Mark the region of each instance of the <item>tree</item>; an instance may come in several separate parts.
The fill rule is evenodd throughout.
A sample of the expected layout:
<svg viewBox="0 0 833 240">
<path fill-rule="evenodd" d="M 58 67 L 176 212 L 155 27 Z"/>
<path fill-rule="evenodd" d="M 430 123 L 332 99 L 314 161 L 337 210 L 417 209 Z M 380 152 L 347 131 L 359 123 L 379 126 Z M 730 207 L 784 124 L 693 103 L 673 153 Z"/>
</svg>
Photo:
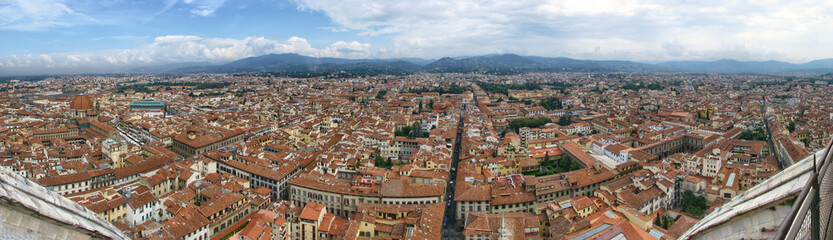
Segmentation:
<svg viewBox="0 0 833 240">
<path fill-rule="evenodd" d="M 551 110 L 562 109 L 562 103 L 560 99 L 555 97 L 549 97 L 544 99 L 539 102 L 539 106 L 541 106 L 548 110 Z"/>
<path fill-rule="evenodd" d="M 508 90 L 512 89 L 517 90 L 538 90 L 542 89 L 538 83 L 530 83 L 530 82 L 522 84 L 500 84 L 480 82 L 479 81 L 475 83 L 480 86 L 482 90 L 492 93 L 500 93 L 508 96 Z"/>
<path fill-rule="evenodd" d="M 568 156 L 564 155 L 558 160 L 553 160 L 547 153 L 543 159 L 539 161 L 539 170 L 531 171 L 527 171 L 522 174 L 526 175 L 530 175 L 541 176 L 557 174 L 559 173 L 577 170 L 581 168 L 578 164 L 572 161 Z"/>
<path fill-rule="evenodd" d="M 377 167 L 382 168 L 386 168 L 390 169 L 393 165 L 392 161 L 388 158 L 387 159 L 382 157 L 378 155 L 376 155 L 374 161 L 374 165 Z"/>
<path fill-rule="evenodd" d="M 695 196 L 691 190 L 686 190 L 682 196 L 681 205 L 685 212 L 695 216 L 701 216 L 708 207 L 706 203 L 705 197 L 701 196 Z"/>
<path fill-rule="evenodd" d="M 410 126 L 405 126 L 401 128 L 400 129 L 395 131 L 394 134 L 396 136 L 409 136 L 412 130 Z"/>
<path fill-rule="evenodd" d="M 407 91 L 407 92 L 412 93 L 421 94 L 425 92 L 436 92 L 440 94 L 461 94 L 467 90 L 468 90 L 468 88 L 464 88 L 459 85 L 452 85 L 446 88 L 442 87 L 435 87 L 430 89 L 425 87 L 417 88 L 412 88 Z"/>
<path fill-rule="evenodd" d="M 794 121 L 792 121 L 787 125 L 787 128 L 791 134 L 792 133 L 796 130 L 795 129 L 796 126 Z"/>
<path fill-rule="evenodd" d="M 751 130 L 744 130 L 739 137 L 740 139 L 745 140 L 762 141 L 766 141 L 767 139 L 765 131 L 763 128 L 759 127 L 753 131 Z"/>
<path fill-rule="evenodd" d="M 656 217 L 654 223 L 655 225 L 667 230 L 668 228 L 672 226 L 675 221 L 674 219 L 669 217 L 666 215 Z"/>
<path fill-rule="evenodd" d="M 573 123 L 572 119 L 571 114 L 566 114 L 559 117 L 558 125 L 564 126 L 569 125 Z"/>
<path fill-rule="evenodd" d="M 408 137 L 418 138 L 419 137 L 423 137 L 423 132 L 424 132 L 421 126 L 421 122 L 419 121 L 415 121 L 410 127 L 411 131 L 408 135 Z"/>
<path fill-rule="evenodd" d="M 529 118 L 515 119 L 510 122 L 510 128 L 514 130 L 516 132 L 521 128 L 525 127 L 536 128 L 544 125 L 553 121 L 550 118 L 546 117 L 542 117 L 540 118 Z"/>
</svg>

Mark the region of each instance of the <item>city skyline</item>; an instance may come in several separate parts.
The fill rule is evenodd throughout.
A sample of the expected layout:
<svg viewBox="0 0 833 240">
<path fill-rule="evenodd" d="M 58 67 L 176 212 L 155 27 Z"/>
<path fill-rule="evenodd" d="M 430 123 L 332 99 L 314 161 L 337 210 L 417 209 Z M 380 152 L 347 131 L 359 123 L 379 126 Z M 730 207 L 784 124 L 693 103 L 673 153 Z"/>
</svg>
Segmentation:
<svg viewBox="0 0 833 240">
<path fill-rule="evenodd" d="M 642 62 L 656 62 L 674 60 L 775 60 L 797 63 L 832 57 L 833 52 L 824 46 L 833 36 L 825 33 L 833 28 L 833 3 L 818 1 L 796 3 L 773 1 L 763 2 L 729 1 L 706 3 L 635 1 L 533 1 L 511 2 L 430 1 L 412 2 L 370 1 L 319 1 L 315 0 L 242 2 L 197 0 L 135 1 L 74 1 L 45 0 L 41 1 L 4 1 L 0 6 L 0 34 L 5 38 L 0 53 L 0 71 L 12 74 L 103 72 L 121 71 L 131 67 L 186 62 L 224 63 L 244 58 L 274 53 L 295 53 L 311 57 L 366 58 L 396 58 L 411 57 L 428 59 L 508 53 L 530 56 L 559 57 L 595 60 L 628 60 Z"/>
<path fill-rule="evenodd" d="M 777 236 L 808 233 L 809 223 L 793 224 L 816 198 L 827 199 L 828 193 L 811 193 L 831 182 L 823 179 L 820 185 L 806 183 L 816 165 L 828 167 L 833 110 L 829 102 L 833 74 L 708 74 L 685 72 L 616 72 L 600 71 L 488 73 L 481 70 L 471 73 L 422 71 L 396 75 L 347 72 L 315 72 L 71 75 L 48 77 L 38 81 L 12 80 L 0 82 L 0 188 L 0 208 L 14 217 L 0 219 L 0 235 L 43 237 L 58 234 L 123 239 L 393 239 L 580 239 L 732 239 L 735 235 L 758 239 L 792 239 Z M 488 62 L 505 59 L 537 66 L 515 55 L 470 60 Z M 470 69 L 463 60 L 442 59 L 453 68 Z M 813 210 L 826 217 L 824 207 Z"/>
</svg>

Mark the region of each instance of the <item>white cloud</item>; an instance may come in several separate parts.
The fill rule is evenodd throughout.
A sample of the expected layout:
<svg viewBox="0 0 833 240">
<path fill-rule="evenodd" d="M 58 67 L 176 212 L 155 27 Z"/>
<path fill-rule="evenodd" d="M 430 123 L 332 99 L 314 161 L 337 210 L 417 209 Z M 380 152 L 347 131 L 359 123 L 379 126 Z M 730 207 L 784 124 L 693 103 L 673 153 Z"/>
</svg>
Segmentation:
<svg viewBox="0 0 833 240">
<path fill-rule="evenodd" d="M 513 49 L 533 55 L 578 57 L 589 56 L 595 59 L 606 59 L 627 56 L 634 60 L 658 60 L 700 58 L 700 53 L 714 54 L 708 58 L 744 56 L 726 46 L 744 45 L 746 50 L 762 52 L 744 55 L 752 60 L 775 55 L 781 55 L 792 61 L 804 61 L 833 56 L 833 50 L 826 45 L 833 40 L 833 5 L 828 1 L 771 1 L 763 2 L 750 0 L 700 1 L 674 0 L 519 0 L 514 1 L 486 0 L 412 0 L 400 1 L 378 0 L 294 0 L 300 10 L 323 12 L 339 26 L 367 36 L 381 36 L 393 40 L 393 44 L 418 49 L 422 57 L 436 57 L 493 53 L 505 49 Z M 597 45 L 602 51 L 593 52 Z"/>
<path fill-rule="evenodd" d="M 67 55 L 67 57 L 66 57 L 69 62 L 79 62 L 83 61 L 77 56 L 73 55 Z"/>
<path fill-rule="evenodd" d="M 284 41 L 269 39 L 261 37 L 248 37 L 243 39 L 221 38 L 209 38 L 187 35 L 158 36 L 150 43 L 135 49 L 123 49 L 89 52 L 28 55 L 12 55 L 0 56 L 0 62 L 4 62 L 4 66 L 7 70 L 14 67 L 21 68 L 40 67 L 51 68 L 98 67 L 111 69 L 116 68 L 123 68 L 141 65 L 151 65 L 178 62 L 205 62 L 222 63 L 250 57 L 274 53 L 294 53 L 302 55 L 318 57 L 366 58 L 371 56 L 371 45 L 366 43 L 338 41 L 322 48 L 313 48 L 305 38 L 293 37 Z"/>
<path fill-rule="evenodd" d="M 513 53 L 542 56 L 562 56 L 585 59 L 615 59 L 657 61 L 666 60 L 736 58 L 740 60 L 782 60 L 797 62 L 833 57 L 833 49 L 828 46 L 833 40 L 833 1 L 809 0 L 792 1 L 780 0 L 759 1 L 755 0 L 694 1 L 688 0 L 503 0 L 294 0 L 298 9 L 326 14 L 332 21 L 312 30 L 338 32 L 335 36 L 355 34 L 375 44 L 346 41 L 334 42 L 328 46 L 313 48 L 306 39 L 296 37 L 284 40 L 267 39 L 262 37 L 236 38 L 207 38 L 195 36 L 168 36 L 152 37 L 125 35 L 95 40 L 136 41 L 137 48 L 85 52 L 48 54 L 48 59 L 37 55 L 0 56 L 4 68 L 33 66 L 78 67 L 99 65 L 112 66 L 197 61 L 223 62 L 270 53 L 297 53 L 302 55 L 356 58 L 419 57 L 432 58 L 500 53 Z M 111 0 L 0 0 L 0 30 L 40 31 L 61 29 L 71 33 L 70 26 L 109 24 L 115 26 L 138 22 L 167 11 L 207 17 L 213 16 L 221 9 L 240 11 L 231 6 L 238 3 L 225 0 L 161 0 L 154 2 Z"/>
<path fill-rule="evenodd" d="M 164 4 L 165 3 L 163 8 L 155 13 L 155 15 L 159 15 L 167 11 L 173 7 L 177 2 L 177 0 L 164 0 Z"/>
<path fill-rule="evenodd" d="M 674 41 L 662 43 L 661 47 L 666 51 L 668 55 L 676 57 L 682 56 L 684 54 L 685 48 L 678 40 L 674 40 Z"/>
<path fill-rule="evenodd" d="M 31 31 L 42 31 L 58 29 L 65 29 L 69 27 L 84 25 L 116 25 L 128 23 L 145 23 L 157 16 L 177 6 L 194 15 L 204 17 L 211 16 L 226 4 L 226 0 L 164 0 L 156 2 L 113 0 L 0 0 L 0 30 Z"/>
<path fill-rule="evenodd" d="M 349 31 L 349 29 L 342 27 L 321 27 L 320 29 L 328 30 L 332 32 L 345 32 Z"/>
<path fill-rule="evenodd" d="M 54 60 L 49 55 L 45 54 L 41 54 L 37 56 L 39 58 L 41 62 L 47 63 L 49 64 L 54 63 Z"/>
<path fill-rule="evenodd" d="M 193 8 L 190 12 L 193 14 L 199 15 L 204 17 L 212 15 L 216 11 L 221 7 L 222 7 L 226 0 L 184 0 L 183 2 L 193 7 Z"/>
<path fill-rule="evenodd" d="M 69 7 L 61 0 L 0 0 L 0 29 L 31 31 L 42 30 L 57 26 L 68 26 L 86 22 L 91 22 L 96 20 L 89 16 L 79 12 Z"/>
<path fill-rule="evenodd" d="M 370 49 L 371 45 L 366 43 L 360 43 L 356 41 L 346 42 L 342 41 L 338 41 L 323 49 L 320 54 L 322 55 L 340 57 L 348 56 L 365 58 L 370 57 L 371 50 Z"/>
</svg>

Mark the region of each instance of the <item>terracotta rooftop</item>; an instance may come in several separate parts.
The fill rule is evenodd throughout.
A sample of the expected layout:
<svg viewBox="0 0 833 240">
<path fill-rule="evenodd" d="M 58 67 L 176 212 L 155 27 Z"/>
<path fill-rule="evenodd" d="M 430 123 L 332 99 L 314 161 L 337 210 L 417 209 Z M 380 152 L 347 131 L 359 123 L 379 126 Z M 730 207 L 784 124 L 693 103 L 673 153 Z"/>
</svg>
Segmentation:
<svg viewBox="0 0 833 240">
<path fill-rule="evenodd" d="M 309 202 L 303 209 L 303 210 L 300 215 L 300 218 L 309 220 L 318 221 L 322 211 L 323 211 L 326 206 L 318 203 L 313 202 Z"/>
<path fill-rule="evenodd" d="M 74 99 L 70 102 L 70 109 L 75 110 L 88 110 L 93 109 L 94 106 L 92 102 L 89 98 L 89 97 L 83 94 L 79 94 L 81 95 L 76 95 Z"/>
</svg>

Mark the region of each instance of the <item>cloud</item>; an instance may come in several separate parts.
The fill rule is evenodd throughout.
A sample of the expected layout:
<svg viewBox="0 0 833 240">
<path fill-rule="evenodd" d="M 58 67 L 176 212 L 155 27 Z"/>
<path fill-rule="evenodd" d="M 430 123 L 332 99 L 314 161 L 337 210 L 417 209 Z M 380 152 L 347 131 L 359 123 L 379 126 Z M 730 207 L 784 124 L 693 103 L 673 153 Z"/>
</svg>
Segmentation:
<svg viewBox="0 0 833 240">
<path fill-rule="evenodd" d="M 69 7 L 60 0 L 0 0 L 0 29 L 31 31 L 36 31 L 58 26 L 69 26 L 87 22 L 92 22 L 97 19 L 81 13 Z"/>
<path fill-rule="evenodd" d="M 155 13 L 154 15 L 159 15 L 167 11 L 173 7 L 177 2 L 179 0 L 165 0 L 164 3 L 165 3 L 163 8 Z"/>
<path fill-rule="evenodd" d="M 685 50 L 685 47 L 677 40 L 670 42 L 666 42 L 661 45 L 662 49 L 666 50 L 667 54 L 671 56 L 677 57 L 682 56 Z"/>
<path fill-rule="evenodd" d="M 508 47 L 522 48 L 532 55 L 579 57 L 592 53 L 594 58 L 612 58 L 629 55 L 635 60 L 660 60 L 701 57 L 695 54 L 708 52 L 719 55 L 732 55 L 737 52 L 719 52 L 728 46 L 742 44 L 768 53 L 748 55 L 752 57 L 769 56 L 771 52 L 790 52 L 793 57 L 787 60 L 799 61 L 833 56 L 833 49 L 826 47 L 825 42 L 833 42 L 833 4 L 829 1 L 771 1 L 737 0 L 715 1 L 659 0 L 529 0 L 504 1 L 459 0 L 453 1 L 423 0 L 390 1 L 386 0 L 294 0 L 299 10 L 325 13 L 339 27 L 357 31 L 360 35 L 390 39 L 396 44 L 420 50 L 424 57 L 435 57 L 492 53 Z M 593 51 L 596 45 L 603 51 Z"/>
<path fill-rule="evenodd" d="M 292 37 L 286 40 L 275 40 L 262 37 L 249 37 L 241 39 L 227 38 L 207 38 L 189 35 L 170 35 L 156 37 L 152 42 L 134 49 L 119 49 L 89 52 L 71 53 L 12 55 L 0 56 L 0 63 L 4 63 L 5 70 L 12 68 L 49 68 L 58 69 L 79 67 L 86 68 L 96 67 L 109 69 L 129 67 L 143 65 L 152 65 L 179 62 L 205 62 L 222 63 L 250 57 L 274 53 L 294 53 L 302 55 L 319 57 L 360 58 L 370 57 L 372 53 L 370 44 L 353 41 L 337 41 L 328 46 L 321 48 L 313 48 L 306 39 L 298 37 Z"/>
<path fill-rule="evenodd" d="M 225 0 L 158 0 L 154 1 L 114 0 L 0 0 L 0 30 L 10 35 L 18 31 L 47 31 L 55 37 L 83 32 L 87 26 L 109 25 L 114 29 L 126 28 L 103 35 L 136 34 L 109 37 L 93 36 L 95 41 L 120 41 L 118 46 L 137 46 L 130 49 L 103 50 L 92 52 L 57 53 L 48 54 L 52 61 L 33 55 L 0 56 L 4 68 L 41 65 L 78 67 L 99 64 L 107 66 L 192 61 L 223 62 L 260 54 L 290 52 L 313 56 L 363 58 L 468 56 L 495 53 L 512 53 L 541 56 L 562 56 L 585 59 L 616 59 L 648 61 L 732 58 L 743 60 L 766 60 L 773 59 L 800 62 L 833 56 L 833 48 L 827 47 L 833 40 L 833 1 L 741 0 L 706 1 L 676 0 L 402 0 L 291 0 L 297 10 L 310 12 L 310 29 L 294 30 L 292 34 L 322 36 L 314 42 L 328 41 L 329 46 L 312 47 L 306 39 L 296 38 L 277 40 L 258 37 L 240 38 L 213 38 L 173 35 L 153 37 L 162 34 L 199 31 L 208 36 L 235 36 L 234 24 L 225 25 L 213 23 L 211 28 L 182 30 L 183 24 L 171 21 L 182 20 L 176 14 L 191 16 L 198 21 L 220 15 L 217 11 L 236 13 L 231 22 L 260 21 L 244 31 L 262 26 L 263 31 L 272 31 L 270 21 L 285 21 L 289 19 L 252 19 L 246 11 L 285 3 L 245 2 L 246 8 L 234 8 L 237 3 Z M 336 41 L 354 35 L 363 42 Z M 317 14 L 325 14 L 332 22 L 319 22 Z M 163 13 L 172 14 L 149 24 L 154 17 Z M 31 49 L 23 49 L 15 53 L 41 53 Z M 153 24 L 165 25 L 157 29 L 147 30 Z"/>
<path fill-rule="evenodd" d="M 221 7 L 222 7 L 226 0 L 184 0 L 183 2 L 188 5 L 192 6 L 194 8 L 189 11 L 193 14 L 205 17 L 211 15 Z"/>
<path fill-rule="evenodd" d="M 192 15 L 206 17 L 211 16 L 226 4 L 226 0 L 166 0 L 145 2 L 141 1 L 107 0 L 0 0 L 0 30 L 29 31 L 44 31 L 58 29 L 65 29 L 75 26 L 92 25 L 96 26 L 103 25 L 116 25 L 134 23 L 147 23 L 155 17 L 172 9 L 179 3 L 181 7 Z"/>
<path fill-rule="evenodd" d="M 328 30 L 332 32 L 345 32 L 350 31 L 349 29 L 342 27 L 321 27 L 320 29 Z"/>
<path fill-rule="evenodd" d="M 45 54 L 41 54 L 37 56 L 39 58 L 41 62 L 44 62 L 49 64 L 54 63 L 54 60 L 49 55 Z"/>
<path fill-rule="evenodd" d="M 354 56 L 369 57 L 370 49 L 371 45 L 366 43 L 360 43 L 356 41 L 346 42 L 342 41 L 338 41 L 323 49 L 321 55 L 338 56 Z"/>
</svg>

